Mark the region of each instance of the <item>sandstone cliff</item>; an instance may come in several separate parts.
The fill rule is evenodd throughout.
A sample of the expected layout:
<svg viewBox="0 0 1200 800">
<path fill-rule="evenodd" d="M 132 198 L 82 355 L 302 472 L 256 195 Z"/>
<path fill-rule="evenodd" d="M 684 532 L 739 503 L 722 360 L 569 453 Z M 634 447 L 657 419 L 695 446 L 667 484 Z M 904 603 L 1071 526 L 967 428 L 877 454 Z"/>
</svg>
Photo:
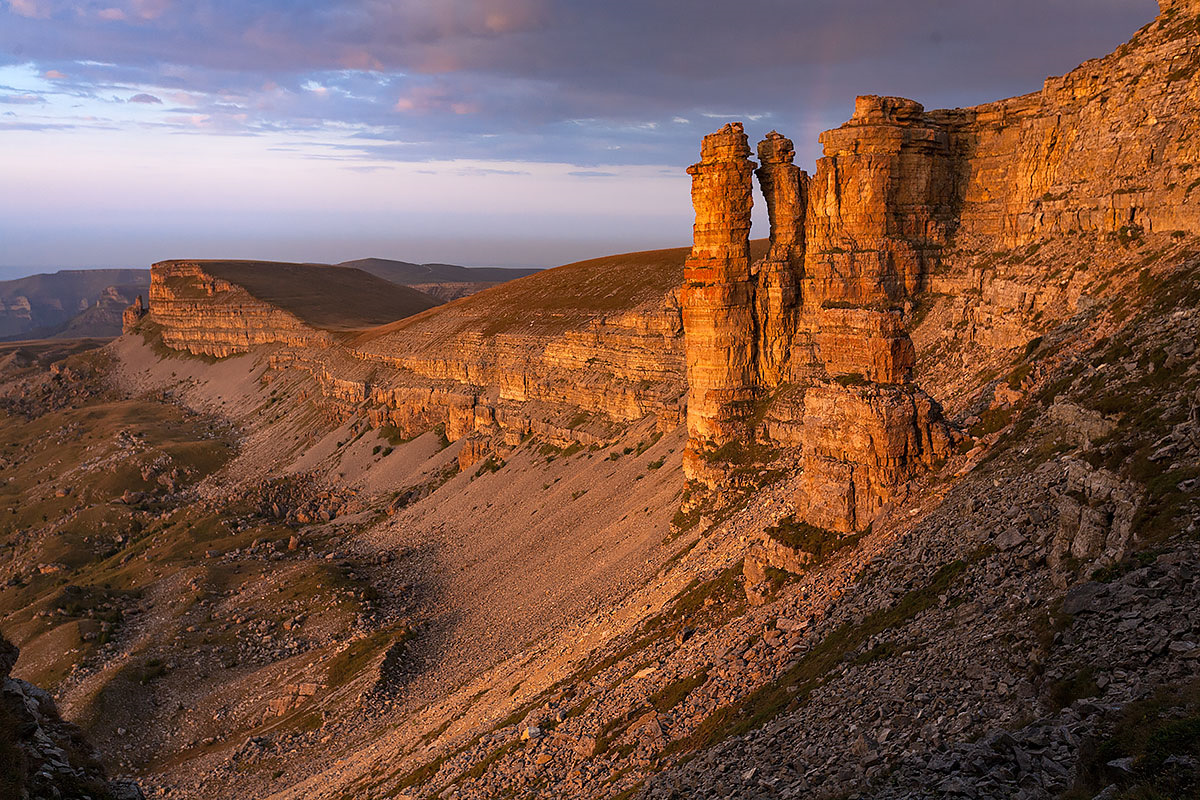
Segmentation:
<svg viewBox="0 0 1200 800">
<path fill-rule="evenodd" d="M 1018 278 L 979 269 L 984 253 L 1080 234 L 1118 240 L 1200 230 L 1200 180 L 1189 174 L 1200 158 L 1191 129 L 1200 102 L 1195 3 L 1164 3 L 1162 14 L 1116 52 L 1047 82 L 1038 93 L 973 108 L 928 112 L 912 99 L 861 96 L 848 123 L 819 137 L 825 149 L 812 179 L 791 165 L 792 143 L 773 130 L 759 145 L 758 179 L 770 211 L 772 249 L 766 259 L 746 265 L 752 165 L 742 126 L 736 122 L 704 140 L 701 162 L 690 168 L 697 222 L 693 252 L 681 297 L 689 347 L 689 476 L 715 486 L 732 471 L 726 460 L 731 443 L 765 441 L 799 450 L 805 475 L 799 503 L 806 521 L 840 531 L 863 530 L 888 503 L 903 497 L 913 476 L 947 456 L 953 438 L 936 403 L 913 380 L 918 354 L 911 337 L 919 306 L 952 305 L 971 331 L 976 356 L 984 362 L 1035 338 L 1040 321 L 1072 313 L 1078 306 L 1082 284 L 1055 280 L 1061 265 L 1027 265 L 1021 255 L 1006 261 L 1026 267 Z M 794 386 L 778 404 L 769 399 L 783 385 Z"/>
</svg>

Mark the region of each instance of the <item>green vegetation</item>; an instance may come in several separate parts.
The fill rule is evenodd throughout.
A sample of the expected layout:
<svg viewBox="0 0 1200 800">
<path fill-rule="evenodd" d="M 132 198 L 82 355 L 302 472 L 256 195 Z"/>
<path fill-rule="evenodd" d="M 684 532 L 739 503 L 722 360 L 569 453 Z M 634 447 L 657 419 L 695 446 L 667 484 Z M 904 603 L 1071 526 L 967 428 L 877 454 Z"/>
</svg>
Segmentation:
<svg viewBox="0 0 1200 800">
<path fill-rule="evenodd" d="M 657 431 L 652 434 L 648 441 L 640 441 L 636 448 L 635 455 L 639 456 L 659 442 L 663 435 L 661 431 Z"/>
<path fill-rule="evenodd" d="M 812 525 L 795 519 L 794 515 L 789 515 L 764 531 L 767 536 L 785 546 L 813 555 L 813 560 L 809 566 L 816 566 L 828 560 L 833 554 L 845 548 L 855 546 L 869 531 L 852 534 L 842 534 Z"/>
<path fill-rule="evenodd" d="M 446 433 L 446 427 L 444 423 L 437 423 L 432 429 L 432 431 L 438 439 L 440 449 L 444 449 L 450 445 L 450 442 Z"/>
<path fill-rule="evenodd" d="M 350 682 L 377 657 L 381 655 L 383 651 L 398 645 L 403 645 L 412 639 L 415 634 L 405 626 L 400 628 L 394 627 L 381 630 L 369 636 L 354 642 L 330 661 L 326 671 L 326 682 L 331 687 L 340 687 Z"/>
<path fill-rule="evenodd" d="M 488 755 L 474 764 L 454 781 L 454 784 L 464 779 L 479 779 L 486 773 L 491 766 L 520 745 L 519 741 L 515 740 L 497 748 Z"/>
<path fill-rule="evenodd" d="M 397 427 L 391 424 L 387 424 L 379 427 L 379 435 L 384 439 L 393 447 L 411 441 L 411 437 L 405 436 L 403 432 Z"/>
<path fill-rule="evenodd" d="M 685 699 L 692 691 L 705 683 L 708 678 L 707 669 L 701 669 L 669 684 L 652 694 L 649 698 L 649 704 L 660 713 L 668 712 Z"/>
<path fill-rule="evenodd" d="M 1163 800 L 1198 796 L 1200 792 L 1200 769 L 1196 766 L 1200 755 L 1200 680 L 1188 684 L 1162 690 L 1153 698 L 1131 703 L 1124 708 L 1112 729 L 1111 735 L 1095 744 L 1085 744 L 1075 786 L 1063 797 L 1067 800 L 1086 800 L 1111 784 L 1116 784 L 1121 800 Z M 1110 764 L 1130 758 L 1130 767 L 1126 770 Z"/>
<path fill-rule="evenodd" d="M 1081 669 L 1071 675 L 1056 682 L 1049 688 L 1048 699 L 1052 707 L 1057 710 L 1061 710 L 1077 700 L 1096 696 L 1100 693 L 1100 689 L 1096 682 L 1094 668 L 1089 666 Z"/>
<path fill-rule="evenodd" d="M 1128 247 L 1132 245 L 1139 246 L 1144 242 L 1144 230 L 1142 226 L 1134 225 L 1123 225 L 1115 232 L 1109 236 L 1123 247 Z"/>
<path fill-rule="evenodd" d="M 483 461 L 475 473 L 475 477 L 479 477 L 486 473 L 493 473 L 497 472 L 504 466 L 504 462 L 493 454 L 489 454 Z"/>
<path fill-rule="evenodd" d="M 1014 410 L 1010 408 L 996 408 L 984 411 L 980 416 L 980 421 L 971 427 L 968 432 L 973 438 L 980 438 L 997 432 L 1007 427 L 1012 421 L 1015 414 Z"/>
<path fill-rule="evenodd" d="M 834 376 L 833 380 L 842 386 L 846 387 L 867 385 L 871 382 L 860 373 L 849 373 L 841 375 Z"/>
</svg>

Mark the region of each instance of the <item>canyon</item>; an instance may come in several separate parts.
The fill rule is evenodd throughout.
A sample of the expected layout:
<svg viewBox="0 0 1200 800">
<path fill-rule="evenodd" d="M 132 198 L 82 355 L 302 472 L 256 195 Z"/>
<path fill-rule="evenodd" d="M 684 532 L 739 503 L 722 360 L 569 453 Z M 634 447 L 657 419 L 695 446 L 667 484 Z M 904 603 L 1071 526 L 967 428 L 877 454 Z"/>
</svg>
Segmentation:
<svg viewBox="0 0 1200 800">
<path fill-rule="evenodd" d="M 171 259 L 152 265 L 149 294 L 124 313 L 125 335 L 103 348 L 47 342 L 0 347 L 5 517 L 0 518 L 0 624 L 22 653 L 0 652 L 13 675 L 46 687 L 110 769 L 153 797 L 398 798 L 957 797 L 1084 798 L 1189 797 L 1200 789 L 1200 624 L 1200 220 L 1200 1 L 1162 0 L 1159 15 L 1119 48 L 1023 96 L 966 109 L 928 110 L 909 98 L 860 96 L 847 123 L 820 136 L 823 152 L 811 175 L 796 164 L 794 142 L 776 130 L 752 142 L 740 121 L 704 136 L 692 176 L 693 246 L 609 256 L 534 273 L 443 302 L 352 266 Z M 768 209 L 769 236 L 751 238 L 756 190 Z M 101 797 L 103 774 L 89 766 L 93 795 Z"/>
</svg>

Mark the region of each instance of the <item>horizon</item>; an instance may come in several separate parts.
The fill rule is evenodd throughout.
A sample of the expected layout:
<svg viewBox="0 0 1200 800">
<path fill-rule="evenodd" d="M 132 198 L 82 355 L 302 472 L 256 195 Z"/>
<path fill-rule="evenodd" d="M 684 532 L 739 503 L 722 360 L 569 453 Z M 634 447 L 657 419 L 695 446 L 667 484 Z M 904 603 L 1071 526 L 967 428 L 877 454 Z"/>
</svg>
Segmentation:
<svg viewBox="0 0 1200 800">
<path fill-rule="evenodd" d="M 410 262 L 545 268 L 614 253 L 687 246 L 692 234 L 686 167 L 698 157 L 700 138 L 730 120 L 744 120 L 753 139 L 775 128 L 795 142 L 798 164 L 811 172 L 819 151 L 817 135 L 848 120 L 857 94 L 900 95 L 933 107 L 965 107 L 1039 90 L 1044 79 L 1113 49 L 1156 14 L 1155 0 L 1103 0 L 1080 15 L 1072 3 L 1021 1 L 998 10 L 982 0 L 953 4 L 927 0 L 898 9 L 880 0 L 811 3 L 802 11 L 778 0 L 758 0 L 747 7 L 676 11 L 670 2 L 618 3 L 583 9 L 550 0 L 461 0 L 439 5 L 346 1 L 316 9 L 287 9 L 278 2 L 189 6 L 166 0 L 123 0 L 114 3 L 6 0 L 0 7 L 0 166 L 12 190 L 0 202 L 0 278 L 84 268 L 142 268 L 169 257 L 338 262 L 377 252 Z M 755 207 L 756 236 L 765 229 L 765 208 Z"/>
<path fill-rule="evenodd" d="M 20 280 L 27 278 L 56 275 L 62 273 L 103 271 L 138 270 L 148 272 L 155 262 L 142 266 L 104 265 L 92 265 L 76 267 L 65 267 L 49 271 L 15 272 L 9 277 L 8 270 L 18 271 L 28 269 L 17 265 L 0 265 L 0 282 Z M 415 264 L 419 266 L 428 266 L 445 262 L 427 262 L 419 264 L 398 259 L 393 259 L 376 256 L 365 256 L 337 262 L 291 262 L 309 264 L 314 266 L 347 267 L 351 262 L 374 259 Z M 460 266 L 470 269 L 509 269 L 513 270 L 538 269 L 538 267 L 502 266 L 494 265 L 446 265 L 450 266 Z M 208 259 L 161 259 L 158 261 L 185 260 L 203 261 Z M 219 259 L 226 261 L 250 260 L 267 262 L 261 259 Z"/>
</svg>

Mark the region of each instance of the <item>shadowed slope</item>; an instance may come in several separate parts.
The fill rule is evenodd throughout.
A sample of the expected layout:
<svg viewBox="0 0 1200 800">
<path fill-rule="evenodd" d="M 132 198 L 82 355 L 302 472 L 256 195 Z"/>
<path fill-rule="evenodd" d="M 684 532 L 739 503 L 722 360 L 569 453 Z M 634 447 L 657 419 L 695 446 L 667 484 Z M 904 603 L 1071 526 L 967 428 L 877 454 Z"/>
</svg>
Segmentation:
<svg viewBox="0 0 1200 800">
<path fill-rule="evenodd" d="M 195 261 L 198 265 L 214 276 L 239 286 L 258 299 L 291 313 L 313 327 L 328 330 L 352 330 L 393 321 L 436 306 L 436 300 L 421 292 L 380 278 L 357 269 L 307 264 L 247 261 Z"/>
</svg>

